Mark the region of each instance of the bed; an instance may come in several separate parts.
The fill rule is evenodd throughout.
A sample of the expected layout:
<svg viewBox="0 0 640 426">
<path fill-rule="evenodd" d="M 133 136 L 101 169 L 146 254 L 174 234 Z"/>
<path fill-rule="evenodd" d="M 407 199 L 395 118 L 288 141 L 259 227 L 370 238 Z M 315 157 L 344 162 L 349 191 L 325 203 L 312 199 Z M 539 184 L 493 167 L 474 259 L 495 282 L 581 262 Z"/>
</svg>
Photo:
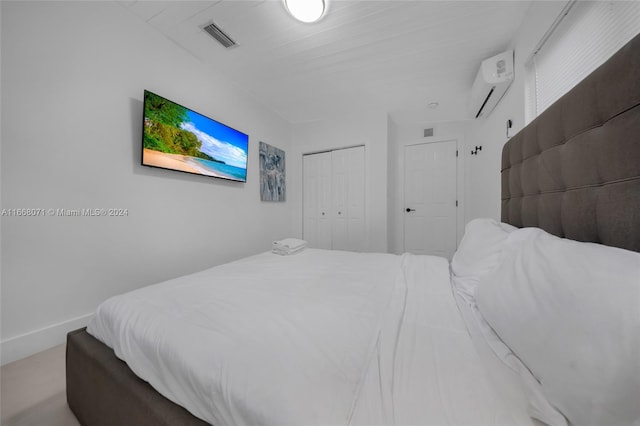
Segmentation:
<svg viewBox="0 0 640 426">
<path fill-rule="evenodd" d="M 502 220 L 476 219 L 467 224 L 463 240 L 451 263 L 438 257 L 344 252 L 307 249 L 288 257 L 268 252 L 112 298 L 101 305 L 89 328 L 70 332 L 67 341 L 67 401 L 82 425 L 370 424 L 493 425 L 640 424 L 640 253 L 640 68 L 640 35 L 504 145 L 502 164 Z"/>
</svg>

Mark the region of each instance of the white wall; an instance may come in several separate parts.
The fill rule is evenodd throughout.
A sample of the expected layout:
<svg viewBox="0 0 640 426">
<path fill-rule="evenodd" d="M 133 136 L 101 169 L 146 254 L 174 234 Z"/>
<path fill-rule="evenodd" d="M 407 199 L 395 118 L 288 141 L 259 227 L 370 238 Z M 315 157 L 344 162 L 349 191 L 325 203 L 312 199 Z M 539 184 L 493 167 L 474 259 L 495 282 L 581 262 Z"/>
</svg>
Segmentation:
<svg viewBox="0 0 640 426">
<path fill-rule="evenodd" d="M 324 120 L 293 125 L 292 142 L 292 155 L 287 154 L 287 166 L 293 176 L 302 176 L 302 155 L 312 153 L 360 145 L 365 145 L 366 190 L 365 192 L 367 251 L 387 252 L 387 114 L 383 111 L 362 107 L 340 112 L 339 107 L 333 111 L 333 115 Z M 302 179 L 294 179 L 288 189 L 294 207 L 293 222 L 298 235 L 302 236 Z"/>
<path fill-rule="evenodd" d="M 389 115 L 387 122 L 387 165 L 388 175 L 387 218 L 387 231 L 388 251 L 391 253 L 399 253 L 402 247 L 396 237 L 402 231 L 402 227 L 403 222 L 400 222 L 401 217 L 397 209 L 403 207 L 399 205 L 402 203 L 401 193 L 402 187 L 402 179 L 398 174 L 396 165 L 398 161 L 399 151 L 396 147 L 397 145 L 397 135 L 399 131 L 399 127 Z"/>
<path fill-rule="evenodd" d="M 100 302 L 112 295 L 269 249 L 271 240 L 292 235 L 292 200 L 282 203 L 260 202 L 258 176 L 258 141 L 264 141 L 291 153 L 291 126 L 147 26 L 115 2 L 1 2 L 2 83 L 2 208 L 127 208 L 127 217 L 2 217 L 2 275 L 1 334 L 3 363 L 63 342 L 66 331 L 83 325 Z M 142 122 L 142 95 L 145 88 L 221 121 L 250 135 L 249 170 L 246 184 L 140 166 Z M 287 184 L 293 183 L 289 173 Z"/>
<path fill-rule="evenodd" d="M 468 176 L 466 221 L 479 217 L 500 218 L 500 197 L 501 189 L 500 172 L 502 147 L 507 142 L 506 123 L 509 118 L 513 121 L 513 134 L 523 128 L 525 112 L 525 80 L 524 63 L 531 54 L 536 45 L 561 11 L 566 2 L 561 1 L 533 2 L 519 30 L 510 47 L 515 51 L 515 80 L 495 109 L 485 118 L 474 120 L 469 127 L 466 139 L 469 146 L 482 146 L 482 151 L 469 162 L 467 168 Z"/>
</svg>

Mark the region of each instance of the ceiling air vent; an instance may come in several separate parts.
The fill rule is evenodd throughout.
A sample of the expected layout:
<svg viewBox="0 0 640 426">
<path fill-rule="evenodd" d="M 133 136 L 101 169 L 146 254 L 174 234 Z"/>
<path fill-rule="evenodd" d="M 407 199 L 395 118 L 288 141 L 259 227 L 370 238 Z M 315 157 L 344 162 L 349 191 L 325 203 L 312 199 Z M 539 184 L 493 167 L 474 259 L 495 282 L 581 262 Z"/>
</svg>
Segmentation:
<svg viewBox="0 0 640 426">
<path fill-rule="evenodd" d="M 217 26 L 213 23 L 212 23 L 202 28 L 221 44 L 226 48 L 230 48 L 238 45 L 226 34 Z"/>
</svg>

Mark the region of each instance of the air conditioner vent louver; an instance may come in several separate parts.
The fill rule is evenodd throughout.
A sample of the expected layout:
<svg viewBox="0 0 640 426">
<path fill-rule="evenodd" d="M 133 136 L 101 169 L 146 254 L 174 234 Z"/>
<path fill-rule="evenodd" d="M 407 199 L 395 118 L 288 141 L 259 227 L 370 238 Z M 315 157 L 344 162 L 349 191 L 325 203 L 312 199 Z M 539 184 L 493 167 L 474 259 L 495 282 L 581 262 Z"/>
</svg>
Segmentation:
<svg viewBox="0 0 640 426">
<path fill-rule="evenodd" d="M 490 100 L 493 93 L 496 87 L 494 85 L 490 90 L 475 116 L 476 119 L 482 114 L 488 101 Z"/>
<path fill-rule="evenodd" d="M 238 44 L 234 41 L 217 26 L 213 23 L 212 23 L 202 28 L 221 44 L 226 48 L 230 48 L 235 46 Z"/>
</svg>

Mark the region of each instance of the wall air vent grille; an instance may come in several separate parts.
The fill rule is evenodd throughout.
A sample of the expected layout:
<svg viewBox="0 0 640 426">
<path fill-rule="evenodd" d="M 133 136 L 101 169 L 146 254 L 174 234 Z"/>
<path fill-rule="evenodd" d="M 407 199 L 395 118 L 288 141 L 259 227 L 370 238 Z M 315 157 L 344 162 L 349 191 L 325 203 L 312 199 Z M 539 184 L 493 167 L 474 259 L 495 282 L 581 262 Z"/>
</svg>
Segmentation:
<svg viewBox="0 0 640 426">
<path fill-rule="evenodd" d="M 217 26 L 213 23 L 209 24 L 202 28 L 210 35 L 226 48 L 230 48 L 238 45 L 235 41 L 234 41 Z"/>
</svg>

